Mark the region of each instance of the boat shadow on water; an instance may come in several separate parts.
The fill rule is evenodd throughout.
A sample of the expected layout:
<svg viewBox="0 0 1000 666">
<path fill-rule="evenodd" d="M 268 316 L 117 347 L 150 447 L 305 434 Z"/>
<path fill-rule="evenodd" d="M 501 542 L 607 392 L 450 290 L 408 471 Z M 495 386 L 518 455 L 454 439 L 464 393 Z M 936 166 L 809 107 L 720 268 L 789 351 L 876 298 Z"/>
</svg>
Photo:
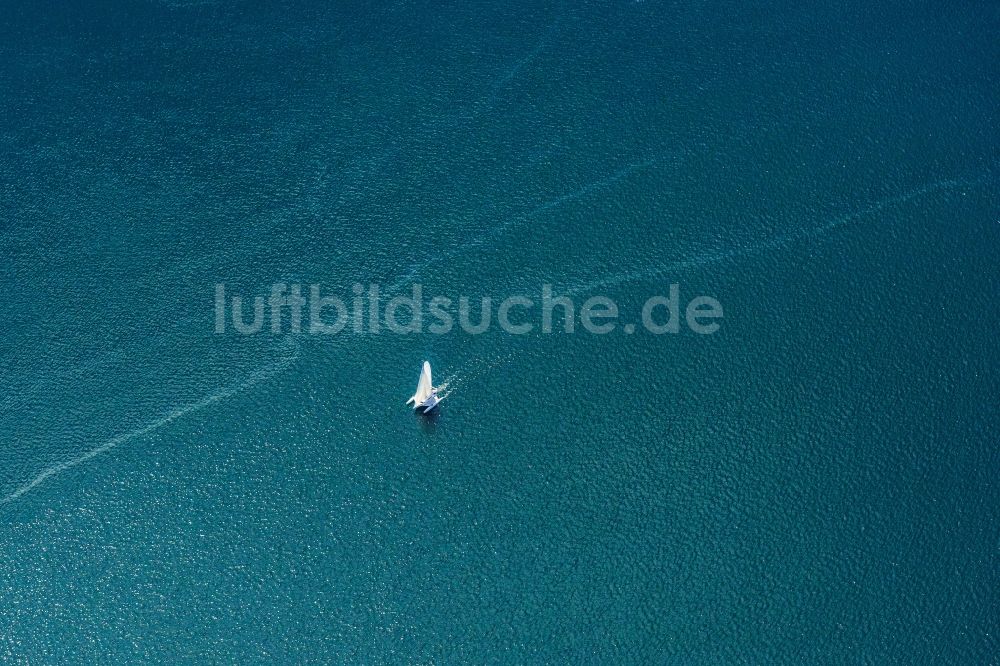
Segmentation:
<svg viewBox="0 0 1000 666">
<path fill-rule="evenodd" d="M 440 407 L 438 407 L 425 414 L 420 410 L 414 410 L 413 414 L 421 429 L 426 434 L 433 434 L 436 432 L 440 418 Z"/>
</svg>

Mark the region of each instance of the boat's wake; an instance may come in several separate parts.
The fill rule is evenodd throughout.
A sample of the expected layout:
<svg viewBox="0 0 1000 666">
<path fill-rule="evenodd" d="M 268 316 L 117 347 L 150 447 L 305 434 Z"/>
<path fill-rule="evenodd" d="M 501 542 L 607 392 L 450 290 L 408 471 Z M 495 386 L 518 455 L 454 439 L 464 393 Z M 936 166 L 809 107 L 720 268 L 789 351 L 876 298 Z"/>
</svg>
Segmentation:
<svg viewBox="0 0 1000 666">
<path fill-rule="evenodd" d="M 614 172 L 601 178 L 585 184 L 575 190 L 538 205 L 524 213 L 512 216 L 497 224 L 490 226 L 467 241 L 441 253 L 424 259 L 413 264 L 408 272 L 398 279 L 388 287 L 387 293 L 391 294 L 420 278 L 421 274 L 433 265 L 464 255 L 498 237 L 517 225 L 525 223 L 552 209 L 582 198 L 594 192 L 613 185 L 638 170 L 650 167 L 663 159 L 662 156 L 628 164 Z"/>
<path fill-rule="evenodd" d="M 511 351 L 495 358 L 487 360 L 480 359 L 463 366 L 448 376 L 441 385 L 437 387 L 439 397 L 443 399 L 449 395 L 459 390 L 465 385 L 481 377 L 502 364 L 506 363 L 516 356 L 516 351 Z"/>
<path fill-rule="evenodd" d="M 50 478 L 101 455 L 122 444 L 149 434 L 192 413 L 199 411 L 211 405 L 248 390 L 260 383 L 285 371 L 300 357 L 300 344 L 296 338 L 290 336 L 286 343 L 286 353 L 284 357 L 261 370 L 252 373 L 241 381 L 234 382 L 199 400 L 175 410 L 143 426 L 112 438 L 78 456 L 51 466 L 43 470 L 32 479 L 4 497 L 0 498 L 0 506 L 9 503 L 28 493 Z"/>
<path fill-rule="evenodd" d="M 494 81 L 485 97 L 466 118 L 474 118 L 491 108 L 506 86 L 545 49 L 551 38 L 559 31 L 562 18 L 563 7 L 560 5 L 553 21 L 534 46 L 526 55 L 521 58 L 501 76 Z"/>
<path fill-rule="evenodd" d="M 943 179 L 904 193 L 877 201 L 863 208 L 829 221 L 818 226 L 778 235 L 744 247 L 702 254 L 661 266 L 655 266 L 641 270 L 606 276 L 592 282 L 575 285 L 563 293 L 570 296 L 590 291 L 598 287 L 611 287 L 628 282 L 656 277 L 742 257 L 750 256 L 785 247 L 796 242 L 819 239 L 838 229 L 865 217 L 934 193 L 964 186 L 970 188 L 980 186 L 993 180 L 994 176 L 990 171 L 973 180 Z"/>
</svg>

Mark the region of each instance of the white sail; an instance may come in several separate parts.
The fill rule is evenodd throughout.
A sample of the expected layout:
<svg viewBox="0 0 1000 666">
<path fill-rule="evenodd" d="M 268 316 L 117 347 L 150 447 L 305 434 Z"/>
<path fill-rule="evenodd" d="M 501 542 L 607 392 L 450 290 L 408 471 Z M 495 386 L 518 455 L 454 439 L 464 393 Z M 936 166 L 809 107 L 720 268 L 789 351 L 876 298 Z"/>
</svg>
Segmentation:
<svg viewBox="0 0 1000 666">
<path fill-rule="evenodd" d="M 431 367 L 429 362 L 425 361 L 419 378 L 415 393 L 406 404 L 413 403 L 418 406 L 423 404 L 433 395 L 433 389 Z"/>
</svg>

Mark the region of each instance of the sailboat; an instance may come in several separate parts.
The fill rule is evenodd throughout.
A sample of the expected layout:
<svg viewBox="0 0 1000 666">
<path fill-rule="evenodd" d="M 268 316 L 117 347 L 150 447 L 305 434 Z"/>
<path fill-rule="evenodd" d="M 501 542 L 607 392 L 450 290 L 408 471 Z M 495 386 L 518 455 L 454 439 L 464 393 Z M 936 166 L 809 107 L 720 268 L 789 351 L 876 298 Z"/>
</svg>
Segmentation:
<svg viewBox="0 0 1000 666">
<path fill-rule="evenodd" d="M 424 361 L 422 369 L 414 395 L 407 401 L 407 405 L 412 403 L 415 409 L 423 409 L 423 413 L 427 413 L 436 407 L 439 402 L 443 399 L 438 396 L 435 388 L 432 383 L 431 367 L 428 361 Z"/>
</svg>

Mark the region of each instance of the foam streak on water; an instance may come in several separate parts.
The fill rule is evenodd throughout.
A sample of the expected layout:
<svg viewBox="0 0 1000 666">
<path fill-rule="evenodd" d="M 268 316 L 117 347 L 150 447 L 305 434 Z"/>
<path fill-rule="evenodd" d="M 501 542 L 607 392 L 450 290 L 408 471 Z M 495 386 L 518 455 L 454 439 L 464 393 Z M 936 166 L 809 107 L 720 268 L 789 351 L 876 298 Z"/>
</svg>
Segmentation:
<svg viewBox="0 0 1000 666">
<path fill-rule="evenodd" d="M 990 174 L 986 174 L 974 180 L 943 179 L 899 195 L 880 200 L 864 208 L 834 219 L 817 227 L 778 235 L 744 247 L 703 254 L 662 266 L 610 276 L 588 283 L 575 286 L 566 291 L 566 295 L 573 295 L 600 287 L 609 287 L 632 281 L 650 278 L 746 256 L 751 256 L 787 246 L 796 242 L 821 238 L 838 229 L 858 220 L 892 207 L 899 206 L 935 192 L 952 189 L 958 186 L 974 187 L 983 184 L 991 178 Z"/>
<path fill-rule="evenodd" d="M 625 178 L 637 170 L 649 167 L 658 162 L 659 157 L 629 164 L 609 175 L 586 184 L 578 189 L 541 204 L 525 213 L 511 217 L 496 226 L 491 227 L 464 243 L 449 251 L 428 258 L 416 264 L 404 275 L 390 286 L 388 290 L 391 293 L 408 284 L 420 276 L 423 271 L 435 264 L 467 253 L 471 250 L 481 246 L 487 241 L 498 237 L 515 225 L 527 222 L 550 210 L 610 186 Z"/>
<path fill-rule="evenodd" d="M 491 87 L 488 95 L 478 107 L 468 118 L 472 118 L 489 109 L 493 104 L 503 88 L 537 57 L 546 46 L 548 42 L 558 31 L 562 15 L 562 7 L 560 7 L 552 23 L 540 38 L 534 48 L 526 55 L 520 59 L 503 75 L 496 80 Z"/>
<path fill-rule="evenodd" d="M 0 500 L 0 506 L 9 503 L 28 493 L 50 478 L 110 451 L 120 445 L 151 433 L 190 414 L 201 410 L 211 405 L 248 390 L 260 383 L 285 371 L 299 358 L 300 346 L 296 339 L 293 353 L 264 369 L 254 372 L 242 381 L 235 382 L 199 400 L 178 409 L 141 427 L 117 436 L 76 457 L 46 468 L 31 480 Z"/>
</svg>

